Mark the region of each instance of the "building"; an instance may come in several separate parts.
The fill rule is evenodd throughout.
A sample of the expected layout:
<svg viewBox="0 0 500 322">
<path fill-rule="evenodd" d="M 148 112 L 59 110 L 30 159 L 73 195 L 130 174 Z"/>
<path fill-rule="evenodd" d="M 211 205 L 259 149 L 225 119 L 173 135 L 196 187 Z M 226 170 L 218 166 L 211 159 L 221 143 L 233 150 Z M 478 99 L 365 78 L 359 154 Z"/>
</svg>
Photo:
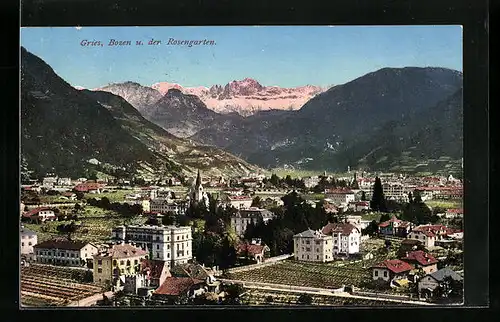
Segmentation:
<svg viewBox="0 0 500 322">
<path fill-rule="evenodd" d="M 314 176 L 312 177 L 304 177 L 303 179 L 305 187 L 309 189 L 314 187 L 318 185 L 320 181 L 319 176 Z"/>
<path fill-rule="evenodd" d="M 23 214 L 23 217 L 31 219 L 32 221 L 41 222 L 49 221 L 53 221 L 57 219 L 57 217 L 55 214 L 54 210 L 48 207 L 39 207 L 31 210 Z"/>
<path fill-rule="evenodd" d="M 64 177 L 66 178 L 58 178 L 57 181 L 57 185 L 62 186 L 70 186 L 72 185 L 72 181 L 71 178 L 70 178 Z"/>
<path fill-rule="evenodd" d="M 444 268 L 429 274 L 421 278 L 418 282 L 418 289 L 420 296 L 430 297 L 433 293 L 447 277 L 455 281 L 463 281 L 463 278 L 459 274 L 447 267 Z"/>
<path fill-rule="evenodd" d="M 102 192 L 102 189 L 103 185 L 93 182 L 84 182 L 76 185 L 73 189 L 73 190 L 77 192 L 88 193 L 98 193 L 98 194 Z"/>
<path fill-rule="evenodd" d="M 315 231 L 310 229 L 293 236 L 294 242 L 294 258 L 298 260 L 316 262 L 328 262 L 334 260 L 333 253 L 333 240 L 332 236 L 325 235 L 320 231 Z"/>
<path fill-rule="evenodd" d="M 339 256 L 348 256 L 354 254 L 359 253 L 359 249 L 361 240 L 361 230 L 354 225 L 349 223 L 330 223 L 322 228 L 321 232 L 326 235 L 332 236 L 333 244 L 332 250 L 332 254 L 334 257 Z"/>
<path fill-rule="evenodd" d="M 140 262 L 140 268 L 139 273 L 135 274 L 125 275 L 125 280 L 124 291 L 128 293 L 139 294 L 141 293 L 141 289 L 153 290 L 156 289 L 162 285 L 166 278 L 171 276 L 170 271 L 165 261 L 142 259 Z"/>
<path fill-rule="evenodd" d="M 70 266 L 85 266 L 92 257 L 98 252 L 98 248 L 94 244 L 86 242 L 79 242 L 64 240 L 48 240 L 33 246 L 35 259 L 36 263 Z"/>
<path fill-rule="evenodd" d="M 159 288 L 153 292 L 152 297 L 153 300 L 161 300 L 165 301 L 170 304 L 181 303 L 186 303 L 189 298 L 193 298 L 197 295 L 204 293 L 204 289 L 206 284 L 204 280 L 191 278 L 192 277 L 167 277 L 163 284 Z"/>
<path fill-rule="evenodd" d="M 346 205 L 350 203 L 351 202 L 355 201 L 355 194 L 352 190 L 348 189 L 328 189 L 326 190 L 325 191 L 325 198 L 332 200 L 333 203 L 337 205 Z"/>
<path fill-rule="evenodd" d="M 239 196 L 234 195 L 236 196 L 228 196 L 225 198 L 227 206 L 231 206 L 237 209 L 247 209 L 251 207 L 253 200 L 250 196 L 241 195 Z"/>
<path fill-rule="evenodd" d="M 37 243 L 37 234 L 34 232 L 28 229 L 23 226 L 21 226 L 20 231 L 20 253 L 22 256 L 24 255 L 28 257 L 28 258 L 32 258 L 34 253 L 34 248 L 33 248 Z"/>
<path fill-rule="evenodd" d="M 150 200 L 150 206 L 149 211 L 153 213 L 167 214 L 168 213 L 180 214 L 184 214 L 183 209 L 183 207 L 181 207 L 175 202 L 169 199 L 164 199 L 156 198 L 158 199 L 154 199 Z"/>
<path fill-rule="evenodd" d="M 405 278 L 408 274 L 413 268 L 413 266 L 403 261 L 398 259 L 392 260 L 386 260 L 373 266 L 372 267 L 372 278 L 376 281 L 381 280 L 387 282 L 396 279 L 400 279 Z"/>
<path fill-rule="evenodd" d="M 425 247 L 434 247 L 436 241 L 441 241 L 447 239 L 448 235 L 454 233 L 454 231 L 450 229 L 443 225 L 423 225 L 416 227 L 409 233 L 408 238 L 417 240 L 421 241 Z"/>
<path fill-rule="evenodd" d="M 57 176 L 51 176 L 49 177 L 44 177 L 42 181 L 42 185 L 45 187 L 52 187 L 56 185 L 58 180 Z"/>
<path fill-rule="evenodd" d="M 369 202 L 367 201 L 353 201 L 349 203 L 348 208 L 354 211 L 358 212 L 365 211 L 370 209 Z"/>
<path fill-rule="evenodd" d="M 188 192 L 188 197 L 191 203 L 200 203 L 204 204 L 208 209 L 209 205 L 209 199 L 207 194 L 204 190 L 202 185 L 202 181 L 200 172 L 198 169 L 198 172 L 196 180 L 194 184 L 190 189 Z"/>
<path fill-rule="evenodd" d="M 266 256 L 270 250 L 268 246 L 252 241 L 252 243 L 245 242 L 237 245 L 236 250 L 238 257 L 246 259 L 250 259 L 256 263 L 261 263 L 265 261 Z"/>
<path fill-rule="evenodd" d="M 446 213 L 445 214 L 445 218 L 450 219 L 459 219 L 463 218 L 463 209 L 447 209 Z"/>
<path fill-rule="evenodd" d="M 405 202 L 408 202 L 408 195 L 409 191 L 406 190 L 405 185 L 399 182 L 386 182 L 382 184 L 382 186 L 385 198 L 388 200 L 393 200 Z"/>
<path fill-rule="evenodd" d="M 412 265 L 417 268 L 421 268 L 427 275 L 436 271 L 437 271 L 437 266 L 438 260 L 430 254 L 427 253 L 422 250 L 415 251 L 411 251 L 406 253 L 406 255 L 400 259 Z"/>
<path fill-rule="evenodd" d="M 231 226 L 235 229 L 237 236 L 242 236 L 244 235 L 248 225 L 252 223 L 255 225 L 261 222 L 267 223 L 267 222 L 275 217 L 273 213 L 268 210 L 264 209 L 260 209 L 255 207 L 252 207 L 247 209 L 239 209 L 235 214 L 231 216 Z"/>
<path fill-rule="evenodd" d="M 134 243 L 139 247 L 147 251 L 150 259 L 167 261 L 167 267 L 173 267 L 174 265 L 186 263 L 192 259 L 192 232 L 191 227 L 187 226 L 183 227 L 169 226 L 133 225 L 128 226 L 118 226 L 113 229 L 112 236 L 117 242 L 125 241 Z"/>
<path fill-rule="evenodd" d="M 93 274 L 94 282 L 99 284 L 112 283 L 112 285 L 125 285 L 125 275 L 134 275 L 140 272 L 140 263 L 148 254 L 146 251 L 132 245 L 123 243 L 123 244 L 114 245 L 103 252 L 95 254 L 93 257 Z"/>
<path fill-rule="evenodd" d="M 406 237 L 412 229 L 413 225 L 411 222 L 400 220 L 395 216 L 393 214 L 392 218 L 387 221 L 383 222 L 379 224 L 379 233 L 384 235 L 393 236 Z"/>
</svg>

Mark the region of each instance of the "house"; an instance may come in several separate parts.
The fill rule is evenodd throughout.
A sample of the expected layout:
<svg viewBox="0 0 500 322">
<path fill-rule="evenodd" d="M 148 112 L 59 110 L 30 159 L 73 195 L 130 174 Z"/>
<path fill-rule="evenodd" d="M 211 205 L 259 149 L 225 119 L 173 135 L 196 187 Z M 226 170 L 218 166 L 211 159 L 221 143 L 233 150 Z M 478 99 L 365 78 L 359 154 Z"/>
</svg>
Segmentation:
<svg viewBox="0 0 500 322">
<path fill-rule="evenodd" d="M 125 275 L 125 279 L 124 292 L 135 294 L 142 293 L 140 289 L 154 290 L 161 286 L 167 277 L 171 276 L 169 269 L 165 261 L 142 259 L 140 262 L 140 268 L 138 273 L 136 274 Z"/>
<path fill-rule="evenodd" d="M 201 280 L 205 281 L 202 288 L 198 288 L 192 293 L 196 296 L 206 292 L 220 293 L 220 281 L 217 281 L 214 276 L 215 275 L 214 270 L 207 268 L 202 265 L 195 263 L 189 263 L 187 264 L 183 264 L 177 265 L 170 269 L 171 277 L 186 278 L 191 278 L 197 280 Z"/>
<path fill-rule="evenodd" d="M 44 177 L 42 181 L 42 185 L 45 187 L 52 187 L 56 185 L 57 183 L 58 178 L 55 176 L 52 176 L 48 177 Z"/>
<path fill-rule="evenodd" d="M 325 198 L 330 199 L 337 205 L 349 204 L 349 202 L 355 201 L 355 194 L 352 190 L 348 189 L 326 189 L 325 192 Z"/>
<path fill-rule="evenodd" d="M 433 272 L 437 271 L 437 266 L 438 260 L 431 255 L 427 253 L 422 250 L 415 251 L 411 251 L 406 253 L 406 255 L 400 259 L 410 264 L 414 265 L 415 268 L 420 268 L 427 274 L 433 273 Z"/>
<path fill-rule="evenodd" d="M 268 210 L 255 207 L 253 207 L 246 209 L 240 209 L 233 215 L 231 215 L 231 226 L 235 229 L 236 233 L 240 237 L 244 235 L 248 225 L 251 223 L 255 225 L 261 222 L 267 223 L 267 222 L 275 217 L 274 213 L 273 213 Z"/>
<path fill-rule="evenodd" d="M 243 189 L 239 188 L 229 188 L 222 191 L 222 193 L 223 193 L 230 196 L 242 196 L 243 194 Z"/>
<path fill-rule="evenodd" d="M 386 182 L 382 184 L 384 195 L 385 196 L 387 200 L 395 200 L 404 202 L 408 202 L 408 192 L 403 184 L 399 182 Z"/>
<path fill-rule="evenodd" d="M 167 277 L 161 286 L 153 292 L 152 297 L 153 300 L 161 300 L 166 301 L 171 304 L 182 302 L 186 303 L 189 298 L 193 298 L 199 294 L 204 293 L 205 282 L 204 280 L 196 279 L 189 277 Z"/>
<path fill-rule="evenodd" d="M 415 227 L 408 235 L 408 238 L 412 239 L 421 240 L 425 247 L 434 247 L 436 241 L 443 240 L 447 238 L 449 233 L 450 234 L 454 232 L 443 225 L 423 225 Z"/>
<path fill-rule="evenodd" d="M 241 182 L 245 188 L 256 188 L 256 187 L 260 186 L 261 181 L 255 178 L 245 178 L 241 180 Z"/>
<path fill-rule="evenodd" d="M 168 180 L 168 184 L 171 186 L 178 186 L 182 185 L 182 183 L 180 179 L 173 177 Z"/>
<path fill-rule="evenodd" d="M 448 266 L 439 270 L 429 274 L 421 278 L 418 282 L 418 289 L 420 296 L 430 297 L 433 293 L 447 277 L 451 278 L 455 281 L 461 281 L 464 279 L 459 274 L 452 270 Z"/>
<path fill-rule="evenodd" d="M 70 186 L 72 185 L 72 181 L 71 178 L 63 177 L 65 178 L 58 178 L 57 181 L 57 185 L 62 186 Z"/>
<path fill-rule="evenodd" d="M 90 193 L 101 193 L 101 191 L 103 187 L 103 185 L 98 183 L 86 181 L 87 182 L 80 183 L 76 185 L 73 189 L 73 190 L 77 192 Z"/>
<path fill-rule="evenodd" d="M 265 257 L 270 250 L 268 246 L 258 243 L 254 240 L 252 240 L 252 243 L 244 242 L 237 245 L 236 249 L 237 255 L 241 258 L 250 259 L 256 263 L 261 263 L 265 261 Z"/>
<path fill-rule="evenodd" d="M 236 195 L 232 196 L 228 196 L 225 198 L 225 203 L 229 206 L 231 206 L 237 209 L 247 209 L 251 207 L 253 201 L 252 197 L 243 195 Z"/>
<path fill-rule="evenodd" d="M 54 221 L 58 218 L 55 214 L 54 210 L 48 207 L 39 207 L 31 210 L 23 214 L 23 217 L 31 219 L 33 221 L 37 222 Z"/>
<path fill-rule="evenodd" d="M 149 211 L 151 212 L 165 214 L 171 212 L 175 214 L 181 214 L 182 212 L 182 208 L 178 206 L 178 204 L 170 199 L 157 198 L 149 201 Z"/>
<path fill-rule="evenodd" d="M 404 239 L 401 243 L 398 252 L 398 257 L 402 257 L 406 256 L 406 253 L 413 251 L 420 250 L 424 250 L 425 248 L 423 245 L 422 241 L 421 241 L 414 239 Z"/>
<path fill-rule="evenodd" d="M 421 241 L 424 246 L 427 247 L 433 247 L 435 246 L 436 236 L 433 232 L 429 231 L 421 230 L 414 230 L 409 233 L 408 238 L 414 240 Z"/>
<path fill-rule="evenodd" d="M 61 195 L 73 201 L 77 199 L 77 197 L 75 193 L 71 192 L 65 192 Z"/>
<path fill-rule="evenodd" d="M 349 223 L 330 223 L 322 228 L 321 232 L 326 235 L 332 236 L 333 245 L 332 250 L 333 256 L 348 256 L 354 254 L 359 253 L 359 248 L 361 240 L 361 230 L 355 226 Z"/>
<path fill-rule="evenodd" d="M 369 210 L 370 209 L 369 202 L 367 201 L 351 201 L 348 206 L 348 208 L 352 210 L 357 212 Z"/>
<path fill-rule="evenodd" d="M 33 246 L 37 244 L 37 234 L 21 225 L 20 232 L 20 251 L 21 255 L 24 255 L 30 258 L 34 255 L 34 250 Z"/>
<path fill-rule="evenodd" d="M 326 202 L 323 205 L 323 207 L 326 213 L 329 214 L 337 214 L 339 211 L 338 207 L 330 203 Z"/>
<path fill-rule="evenodd" d="M 151 259 L 167 261 L 167 266 L 172 267 L 177 264 L 181 264 L 186 263 L 192 259 L 192 231 L 190 226 L 165 226 L 143 225 L 130 225 L 126 226 L 119 226 L 112 229 L 112 237 L 115 241 L 122 242 L 126 241 L 136 243 L 137 246 L 150 253 Z"/>
<path fill-rule="evenodd" d="M 408 274 L 414 267 L 411 265 L 403 261 L 398 259 L 392 260 L 386 260 L 377 264 L 372 267 L 372 277 L 374 281 L 380 280 L 388 282 L 392 280 L 405 278 Z"/>
<path fill-rule="evenodd" d="M 464 218 L 463 217 L 463 209 L 448 209 L 445 214 L 445 218 L 450 219 Z"/>
<path fill-rule="evenodd" d="M 411 230 L 414 225 L 410 222 L 397 219 L 397 217 L 393 215 L 392 218 L 387 221 L 383 222 L 379 224 L 379 233 L 384 235 L 406 237 Z"/>
<path fill-rule="evenodd" d="M 93 244 L 88 242 L 61 240 L 48 240 L 33 246 L 35 261 L 38 263 L 80 267 L 86 265 L 98 251 L 98 247 Z"/>
<path fill-rule="evenodd" d="M 333 253 L 333 238 L 319 231 L 315 231 L 310 229 L 293 236 L 294 242 L 294 258 L 297 260 L 317 262 L 328 262 L 334 260 Z"/>
<path fill-rule="evenodd" d="M 100 284 L 111 283 L 115 285 L 125 284 L 125 275 L 133 275 L 139 273 L 141 268 L 140 263 L 148 254 L 146 251 L 132 245 L 122 243 L 124 244 L 114 245 L 110 248 L 102 252 L 93 255 L 93 271 L 94 283 Z"/>
</svg>

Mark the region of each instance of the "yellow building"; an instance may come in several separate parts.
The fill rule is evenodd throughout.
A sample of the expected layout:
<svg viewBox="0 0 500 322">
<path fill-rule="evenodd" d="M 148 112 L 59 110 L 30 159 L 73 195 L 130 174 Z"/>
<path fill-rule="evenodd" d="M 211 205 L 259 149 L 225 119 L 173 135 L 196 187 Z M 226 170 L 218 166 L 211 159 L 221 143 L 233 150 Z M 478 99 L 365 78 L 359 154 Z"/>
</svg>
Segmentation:
<svg viewBox="0 0 500 322">
<path fill-rule="evenodd" d="M 114 245 L 109 249 L 102 253 L 97 254 L 93 256 L 93 275 L 95 283 L 103 284 L 107 282 L 112 282 L 117 278 L 127 275 L 132 275 L 139 272 L 141 259 L 145 259 L 147 255 L 146 251 L 129 244 L 121 244 L 117 245 Z"/>
</svg>

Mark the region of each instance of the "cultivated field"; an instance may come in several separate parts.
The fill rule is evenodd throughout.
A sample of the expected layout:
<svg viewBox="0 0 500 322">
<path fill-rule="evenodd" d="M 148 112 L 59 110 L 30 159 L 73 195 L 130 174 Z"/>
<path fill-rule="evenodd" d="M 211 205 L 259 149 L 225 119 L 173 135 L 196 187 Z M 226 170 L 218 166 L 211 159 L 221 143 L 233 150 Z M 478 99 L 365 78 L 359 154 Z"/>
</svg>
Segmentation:
<svg viewBox="0 0 500 322">
<path fill-rule="evenodd" d="M 308 287 L 327 288 L 333 289 L 342 287 L 344 285 L 359 285 L 371 278 L 369 267 L 387 257 L 376 255 L 373 259 L 368 260 L 350 261 L 339 261 L 331 263 L 316 263 L 291 260 L 285 260 L 274 265 L 254 269 L 246 271 L 231 273 L 228 275 L 228 279 L 241 280 L 246 281 L 279 284 Z"/>
<path fill-rule="evenodd" d="M 31 264 L 30 267 L 21 267 L 21 306 L 47 306 L 51 305 L 64 306 L 74 301 L 77 301 L 95 294 L 102 292 L 102 288 L 96 285 L 88 283 L 82 283 L 74 278 L 75 269 L 64 267 L 54 267 L 46 265 Z"/>
</svg>

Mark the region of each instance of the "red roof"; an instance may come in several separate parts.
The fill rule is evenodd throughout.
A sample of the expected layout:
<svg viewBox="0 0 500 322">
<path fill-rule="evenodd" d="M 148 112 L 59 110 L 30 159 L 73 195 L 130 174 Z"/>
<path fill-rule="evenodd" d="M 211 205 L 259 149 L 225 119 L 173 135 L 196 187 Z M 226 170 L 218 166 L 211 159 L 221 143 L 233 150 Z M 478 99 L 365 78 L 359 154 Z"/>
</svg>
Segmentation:
<svg viewBox="0 0 500 322">
<path fill-rule="evenodd" d="M 369 206 L 369 202 L 365 201 L 361 201 L 354 203 L 358 206 Z"/>
<path fill-rule="evenodd" d="M 245 243 L 241 243 L 237 246 L 237 250 L 238 254 L 242 254 L 246 252 L 247 252 L 252 255 L 262 254 L 265 247 L 264 245 L 258 245 Z"/>
<path fill-rule="evenodd" d="M 101 184 L 90 182 L 84 182 L 86 183 L 81 183 L 75 186 L 74 188 L 76 191 L 85 192 L 92 190 L 96 190 L 101 188 L 102 186 Z"/>
<path fill-rule="evenodd" d="M 413 266 L 401 260 L 397 259 L 393 260 L 386 260 L 373 266 L 372 268 L 386 268 L 396 274 L 412 270 Z"/>
<path fill-rule="evenodd" d="M 232 200 L 252 200 L 252 198 L 248 196 L 229 196 L 229 199 Z"/>
<path fill-rule="evenodd" d="M 355 193 L 351 190 L 347 189 L 326 189 L 325 193 L 330 194 L 353 194 Z"/>
<path fill-rule="evenodd" d="M 417 250 L 419 251 L 412 251 L 407 253 L 406 257 L 405 257 L 401 259 L 405 261 L 418 262 L 420 265 L 425 266 L 434 264 L 438 262 L 438 260 L 431 255 L 421 250 Z"/>
<path fill-rule="evenodd" d="M 454 213 L 463 214 L 463 209 L 449 209 L 448 208 L 447 213 Z"/>
<path fill-rule="evenodd" d="M 325 226 L 321 230 L 323 234 L 327 235 L 331 235 L 333 233 L 342 233 L 343 235 L 347 235 L 351 234 L 353 230 L 358 230 L 355 226 L 349 223 L 330 223 Z"/>
<path fill-rule="evenodd" d="M 30 217 L 37 214 L 41 211 L 49 210 L 53 210 L 49 207 L 37 207 L 39 208 L 35 208 L 29 211 L 24 213 L 23 216 L 26 217 Z"/>
<path fill-rule="evenodd" d="M 163 284 L 153 293 L 155 294 L 162 295 L 166 295 L 177 296 L 189 291 L 189 290 L 193 285 L 200 284 L 204 282 L 203 280 L 195 279 L 188 277 L 167 277 Z"/>
<path fill-rule="evenodd" d="M 144 272 L 149 272 L 149 278 L 160 278 L 163 271 L 166 263 L 165 261 L 155 260 L 150 260 L 145 259 L 141 260 L 141 270 Z"/>
</svg>

